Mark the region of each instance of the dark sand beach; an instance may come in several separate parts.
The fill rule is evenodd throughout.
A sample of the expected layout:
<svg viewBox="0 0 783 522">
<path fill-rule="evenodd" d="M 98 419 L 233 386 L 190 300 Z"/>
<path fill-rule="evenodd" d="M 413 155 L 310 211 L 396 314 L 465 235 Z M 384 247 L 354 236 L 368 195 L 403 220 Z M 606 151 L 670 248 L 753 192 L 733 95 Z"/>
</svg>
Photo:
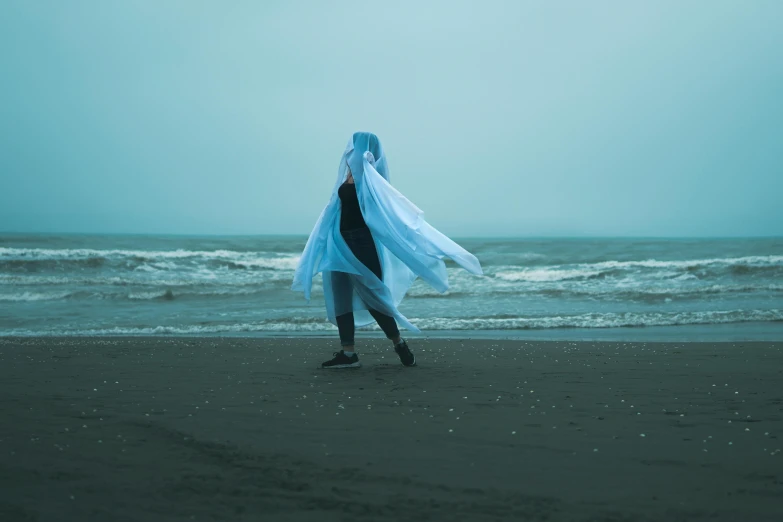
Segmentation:
<svg viewBox="0 0 783 522">
<path fill-rule="evenodd" d="M 161 338 L 29 338 L 0 340 L 0 519 L 4 521 L 102 521 L 215 520 L 328 521 L 335 520 L 762 521 L 783 521 L 783 343 L 621 343 L 448 340 L 413 340 L 419 367 L 403 368 L 385 340 L 363 339 L 359 347 L 363 369 L 328 372 L 317 367 L 335 348 L 335 339 Z"/>
</svg>

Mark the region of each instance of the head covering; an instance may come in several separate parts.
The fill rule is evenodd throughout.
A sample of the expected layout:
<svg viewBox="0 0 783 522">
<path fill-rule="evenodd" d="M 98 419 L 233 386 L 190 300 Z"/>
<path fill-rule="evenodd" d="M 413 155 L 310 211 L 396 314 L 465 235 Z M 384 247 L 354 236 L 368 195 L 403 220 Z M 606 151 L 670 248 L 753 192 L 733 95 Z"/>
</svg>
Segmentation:
<svg viewBox="0 0 783 522">
<path fill-rule="evenodd" d="M 375 134 L 366 132 L 356 132 L 353 136 L 348 148 L 350 149 L 347 160 L 352 172 L 358 172 L 362 167 L 362 160 L 366 152 L 370 152 L 372 160 L 371 163 L 378 173 L 388 182 L 390 182 L 386 159 L 379 139 Z"/>
<path fill-rule="evenodd" d="M 292 287 L 296 291 L 303 291 L 306 299 L 310 299 L 313 276 L 323 272 L 323 285 L 328 319 L 336 325 L 336 316 L 353 311 L 356 326 L 363 326 L 373 321 L 367 309 L 373 309 L 395 318 L 399 325 L 413 331 L 420 331 L 397 309 L 403 297 L 418 276 L 442 293 L 448 289 L 448 277 L 443 259 L 448 257 L 473 274 L 482 275 L 478 259 L 424 221 L 423 212 L 390 184 L 387 159 L 380 141 L 376 135 L 368 132 L 355 132 L 349 142 L 340 160 L 337 179 L 329 202 L 320 215 L 308 240 L 296 270 Z M 375 241 L 382 269 L 382 281 L 356 258 L 342 237 L 339 228 L 340 205 L 338 189 L 346 180 L 348 167 L 353 176 L 362 213 Z M 335 299 L 331 284 L 332 271 L 348 273 L 353 281 L 354 296 L 349 302 L 352 310 L 337 309 L 345 299 Z"/>
<path fill-rule="evenodd" d="M 337 194 L 337 189 L 344 183 L 347 177 L 348 167 L 352 173 L 361 173 L 363 168 L 362 163 L 366 152 L 370 152 L 370 163 L 381 176 L 388 182 L 390 181 L 389 177 L 387 161 L 381 144 L 379 139 L 375 134 L 367 132 L 356 132 L 348 142 L 341 158 L 336 182 L 333 191 L 333 196 Z"/>
</svg>

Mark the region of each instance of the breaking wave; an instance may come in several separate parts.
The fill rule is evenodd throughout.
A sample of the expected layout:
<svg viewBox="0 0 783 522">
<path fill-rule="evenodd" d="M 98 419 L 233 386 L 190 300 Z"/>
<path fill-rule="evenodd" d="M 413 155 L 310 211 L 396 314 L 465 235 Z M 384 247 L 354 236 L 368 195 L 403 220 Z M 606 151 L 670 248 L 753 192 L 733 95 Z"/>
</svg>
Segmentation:
<svg viewBox="0 0 783 522">
<path fill-rule="evenodd" d="M 9 248 L 3 246 L 0 250 L 0 270 L 18 271 L 27 269 L 35 271 L 60 267 L 65 268 L 72 267 L 99 268 L 109 261 L 115 264 L 125 263 L 126 268 L 133 269 L 140 265 L 181 261 L 195 262 L 209 266 L 242 269 L 293 270 L 298 262 L 299 255 L 264 252 L 243 252 L 227 250 L 203 251 L 194 251 L 181 249 L 168 251 L 74 249 Z M 176 268 L 176 264 L 160 265 L 160 268 Z"/>
<path fill-rule="evenodd" d="M 719 311 L 621 313 L 596 313 L 562 316 L 525 317 L 509 316 L 466 318 L 412 318 L 412 322 L 423 330 L 442 331 L 479 330 L 532 330 L 585 328 L 589 329 L 722 324 L 752 322 L 783 322 L 783 310 L 741 310 Z M 23 329 L 0 331 L 0 336 L 36 336 L 40 335 L 61 336 L 144 335 L 185 335 L 266 332 L 328 332 L 336 329 L 332 324 L 321 318 L 301 317 L 289 317 L 249 323 L 200 325 L 179 325 L 144 327 L 122 327 L 77 329 L 27 330 Z M 378 329 L 376 324 L 367 329 Z"/>
<path fill-rule="evenodd" d="M 305 238 L 285 237 L 35 237 L 0 237 L 0 335 L 225 335 L 258 332 L 327 332 L 335 328 L 323 318 L 323 289 L 321 276 L 314 278 L 311 304 L 290 288 Z M 497 239 L 464 244 L 483 263 L 484 275 L 475 277 L 448 260 L 449 290 L 441 294 L 420 280 L 415 282 L 402 305 L 404 313 L 424 331 L 601 329 L 759 322 L 779 331 L 783 296 L 783 239 L 762 239 L 671 241 L 599 240 L 581 241 Z"/>
<path fill-rule="evenodd" d="M 783 256 L 749 256 L 745 257 L 666 261 L 651 260 L 633 261 L 608 261 L 593 263 L 528 267 L 504 266 L 498 267 L 493 271 L 496 278 L 513 282 L 549 282 L 592 279 L 617 275 L 630 271 L 642 274 L 651 272 L 661 278 L 691 275 L 695 277 L 711 275 L 709 270 L 717 270 L 730 269 L 734 275 L 750 274 L 757 272 L 767 272 L 771 270 L 783 270 Z M 705 274 L 699 274 L 699 270 L 704 270 Z"/>
</svg>

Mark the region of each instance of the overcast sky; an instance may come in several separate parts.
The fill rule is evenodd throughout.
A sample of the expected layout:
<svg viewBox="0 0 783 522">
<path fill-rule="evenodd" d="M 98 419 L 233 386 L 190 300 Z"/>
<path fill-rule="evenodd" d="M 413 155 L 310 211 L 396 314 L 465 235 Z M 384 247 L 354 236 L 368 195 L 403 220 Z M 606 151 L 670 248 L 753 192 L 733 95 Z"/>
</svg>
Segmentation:
<svg viewBox="0 0 783 522">
<path fill-rule="evenodd" d="M 392 182 L 424 211 L 431 224 L 453 236 L 564 235 L 682 236 L 783 235 L 783 2 L 777 0 L 636 2 L 412 1 L 123 1 L 3 1 L 0 5 L 0 230 L 24 232 L 119 232 L 215 234 L 308 233 L 328 199 L 343 148 L 354 130 L 377 132 L 388 154 Z"/>
</svg>

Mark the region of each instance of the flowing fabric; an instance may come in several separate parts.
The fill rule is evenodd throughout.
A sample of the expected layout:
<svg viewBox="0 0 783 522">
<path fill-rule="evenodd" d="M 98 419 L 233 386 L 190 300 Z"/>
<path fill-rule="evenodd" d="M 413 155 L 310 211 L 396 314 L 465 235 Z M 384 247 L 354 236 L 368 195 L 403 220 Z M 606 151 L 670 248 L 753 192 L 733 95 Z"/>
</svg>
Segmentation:
<svg viewBox="0 0 783 522">
<path fill-rule="evenodd" d="M 353 311 L 356 327 L 364 326 L 374 321 L 367 309 L 373 309 L 395 318 L 399 326 L 415 332 L 420 332 L 397 308 L 417 276 L 442 293 L 448 289 L 448 276 L 443 259 L 447 257 L 471 273 L 481 276 L 482 270 L 476 257 L 471 254 L 426 222 L 422 211 L 390 184 L 387 161 L 379 139 L 373 133 L 357 132 L 349 142 L 342 156 L 331 198 L 319 217 L 307 242 L 295 272 L 292 290 L 304 292 L 305 299 L 310 300 L 313 277 L 321 271 L 328 320 L 336 325 L 336 317 Z M 373 236 L 382 268 L 382 281 L 356 258 L 341 235 L 340 228 L 341 205 L 337 191 L 347 178 L 348 168 L 353 176 L 362 215 Z M 352 299 L 335 299 L 331 281 L 331 272 L 343 272 L 350 275 L 353 285 Z"/>
</svg>

